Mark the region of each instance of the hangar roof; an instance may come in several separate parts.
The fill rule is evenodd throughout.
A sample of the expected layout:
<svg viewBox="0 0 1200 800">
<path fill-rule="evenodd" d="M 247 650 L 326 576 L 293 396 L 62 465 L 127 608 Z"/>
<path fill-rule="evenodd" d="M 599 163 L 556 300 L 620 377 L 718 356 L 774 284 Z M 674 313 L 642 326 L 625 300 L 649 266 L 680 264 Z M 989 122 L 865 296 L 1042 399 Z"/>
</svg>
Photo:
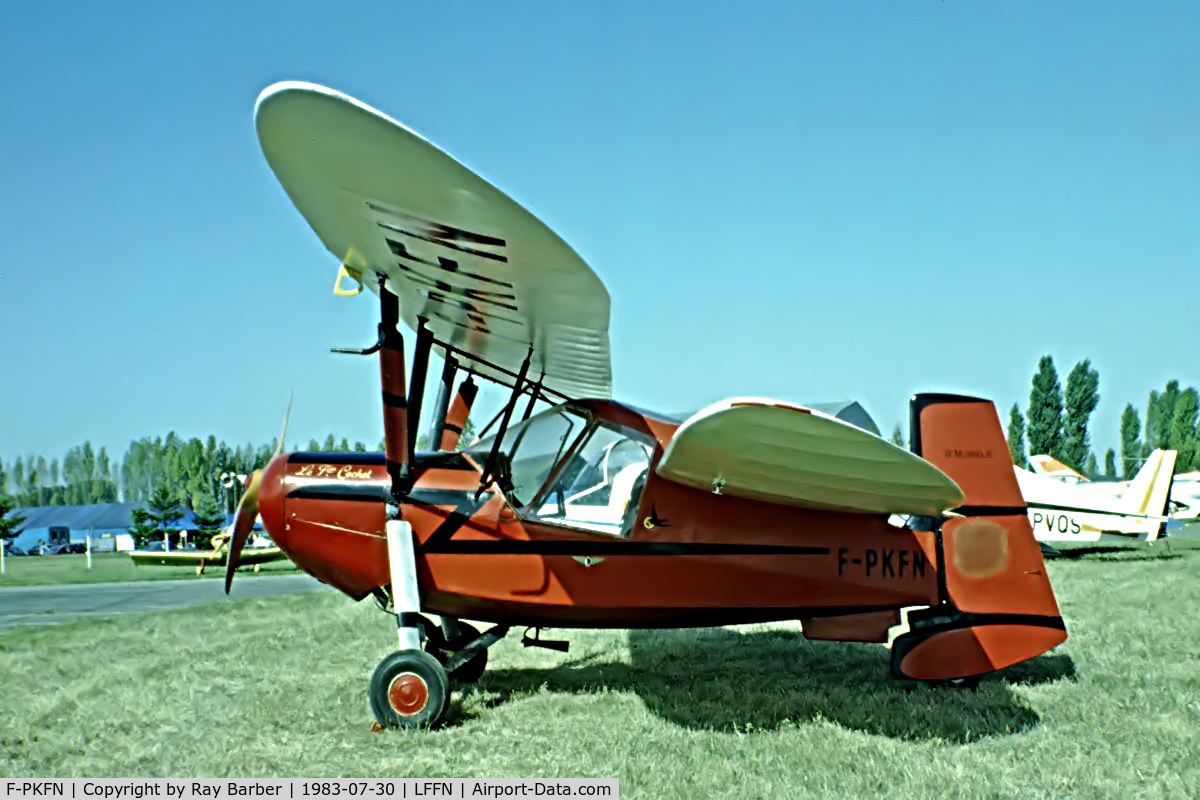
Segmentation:
<svg viewBox="0 0 1200 800">
<path fill-rule="evenodd" d="M 28 507 L 15 509 L 9 513 L 23 516 L 23 521 L 17 529 L 18 533 L 28 530 L 56 527 L 64 527 L 77 531 L 90 529 L 107 530 L 128 528 L 133 525 L 132 509 L 145 504 L 136 502 L 88 505 Z M 194 527 L 194 514 L 189 508 L 174 524 L 181 527 Z M 229 525 L 233 515 L 225 515 L 223 526 Z"/>
<path fill-rule="evenodd" d="M 132 509 L 142 504 L 134 502 L 87 505 L 31 507 L 15 509 L 13 513 L 23 516 L 23 520 L 18 529 L 20 531 L 61 526 L 76 530 L 85 530 L 91 528 L 104 530 L 130 527 L 133 523 Z"/>
</svg>

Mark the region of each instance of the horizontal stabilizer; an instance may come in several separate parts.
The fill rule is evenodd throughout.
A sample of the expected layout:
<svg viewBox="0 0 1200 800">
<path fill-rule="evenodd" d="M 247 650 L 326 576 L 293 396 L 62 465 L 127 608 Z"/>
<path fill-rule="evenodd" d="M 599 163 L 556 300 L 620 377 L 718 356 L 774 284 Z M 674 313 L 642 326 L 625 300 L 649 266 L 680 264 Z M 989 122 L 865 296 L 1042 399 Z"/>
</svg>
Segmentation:
<svg viewBox="0 0 1200 800">
<path fill-rule="evenodd" d="M 719 494 L 791 506 L 864 513 L 936 515 L 961 504 L 964 495 L 954 481 L 930 463 L 862 429 L 815 410 L 764 399 L 732 399 L 709 406 L 684 422 L 672 438 L 655 472 L 672 481 Z"/>
</svg>

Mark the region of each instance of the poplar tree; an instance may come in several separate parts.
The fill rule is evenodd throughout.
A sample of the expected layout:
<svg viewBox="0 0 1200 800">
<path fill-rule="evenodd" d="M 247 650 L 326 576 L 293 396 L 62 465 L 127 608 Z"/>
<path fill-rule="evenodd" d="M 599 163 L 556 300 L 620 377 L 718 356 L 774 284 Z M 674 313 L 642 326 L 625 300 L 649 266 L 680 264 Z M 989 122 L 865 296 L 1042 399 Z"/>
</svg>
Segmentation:
<svg viewBox="0 0 1200 800">
<path fill-rule="evenodd" d="M 31 466 L 26 476 L 26 489 L 21 499 L 25 505 L 32 506 L 38 506 L 42 505 L 39 491 L 41 483 L 41 476 L 36 466 Z M 34 463 L 31 458 L 31 465 Z"/>
<path fill-rule="evenodd" d="M 1131 479 L 1138 470 L 1142 444 L 1139 439 L 1141 430 L 1138 414 L 1132 404 L 1128 403 L 1123 411 L 1120 424 L 1122 467 L 1122 474 L 1125 479 Z"/>
<path fill-rule="evenodd" d="M 891 443 L 899 447 L 905 448 L 906 446 L 903 437 L 902 431 L 898 422 L 894 426 L 890 439 Z"/>
<path fill-rule="evenodd" d="M 1049 455 L 1057 457 L 1061 456 L 1063 435 L 1063 398 L 1058 376 L 1051 356 L 1047 355 L 1040 359 L 1038 369 L 1033 378 L 1026 418 L 1026 431 L 1030 455 Z"/>
<path fill-rule="evenodd" d="M 1100 398 L 1098 390 L 1099 379 L 1098 371 L 1092 368 L 1087 358 L 1073 366 L 1067 380 L 1065 398 L 1065 417 L 1063 427 L 1062 461 L 1078 471 L 1083 467 L 1090 451 L 1090 439 L 1088 429 L 1089 418 L 1097 406 Z"/>
<path fill-rule="evenodd" d="M 1189 387 L 1180 393 L 1174 405 L 1174 412 L 1168 442 L 1170 448 L 1178 451 L 1176 466 L 1177 473 L 1190 471 L 1196 467 L 1197 451 L 1200 444 L 1197 440 L 1197 418 L 1200 411 L 1200 396 L 1194 387 Z"/>
<path fill-rule="evenodd" d="M 1105 457 L 1105 468 L 1104 477 L 1110 479 L 1116 479 L 1118 475 L 1115 458 L 1115 453 L 1112 448 L 1108 448 Z"/>
<path fill-rule="evenodd" d="M 1024 468 L 1026 464 L 1025 441 L 1025 421 L 1017 404 L 1015 402 L 1010 411 L 1010 417 L 1007 430 L 1007 439 L 1011 457 L 1015 466 Z"/>
<path fill-rule="evenodd" d="M 1172 380 L 1167 383 L 1163 392 L 1151 391 L 1147 406 L 1145 430 L 1145 450 L 1162 449 L 1168 448 L 1175 407 L 1180 393 L 1178 381 Z"/>
<path fill-rule="evenodd" d="M 1097 460 L 1094 452 L 1088 452 L 1085 465 L 1082 471 L 1088 478 L 1094 478 L 1098 476 L 1099 472 Z"/>
</svg>

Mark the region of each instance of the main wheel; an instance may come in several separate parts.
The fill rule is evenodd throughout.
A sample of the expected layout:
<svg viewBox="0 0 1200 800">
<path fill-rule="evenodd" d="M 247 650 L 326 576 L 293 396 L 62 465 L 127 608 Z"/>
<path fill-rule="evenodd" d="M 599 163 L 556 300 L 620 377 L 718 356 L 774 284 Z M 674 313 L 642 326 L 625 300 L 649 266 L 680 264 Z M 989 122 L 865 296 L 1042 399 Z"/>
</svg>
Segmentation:
<svg viewBox="0 0 1200 800">
<path fill-rule="evenodd" d="M 481 678 L 486 668 L 488 657 L 488 652 L 485 648 L 456 670 L 450 673 L 450 677 L 461 683 L 474 683 Z M 460 620 L 458 624 L 459 632 L 453 641 L 449 642 L 445 652 L 444 664 L 455 653 L 479 637 L 481 633 L 473 626 Z"/>
<path fill-rule="evenodd" d="M 370 706 L 377 721 L 386 728 L 407 728 L 432 727 L 440 721 L 448 705 L 450 695 L 448 677 L 442 665 L 431 655 L 421 650 L 406 650 L 393 653 L 381 661 L 371 678 L 369 693 Z"/>
</svg>

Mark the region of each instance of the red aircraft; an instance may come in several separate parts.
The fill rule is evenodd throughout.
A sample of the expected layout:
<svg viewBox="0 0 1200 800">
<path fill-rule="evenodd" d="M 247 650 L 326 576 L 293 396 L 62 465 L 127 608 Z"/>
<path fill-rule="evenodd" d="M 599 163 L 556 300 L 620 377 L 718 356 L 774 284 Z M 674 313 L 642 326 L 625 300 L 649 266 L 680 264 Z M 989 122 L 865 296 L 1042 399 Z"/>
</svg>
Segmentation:
<svg viewBox="0 0 1200 800">
<path fill-rule="evenodd" d="M 341 264 L 335 292 L 356 295 L 366 286 L 379 297 L 378 341 L 358 354 L 379 354 L 386 452 L 382 454 L 282 453 L 254 476 L 239 506 L 226 577 L 227 591 L 256 512 L 275 542 L 299 567 L 357 600 L 372 595 L 396 617 L 400 649 L 380 662 L 370 682 L 369 701 L 378 723 L 390 727 L 432 726 L 444 717 L 453 681 L 479 679 L 490 647 L 514 626 L 525 626 L 524 643 L 565 651 L 567 643 L 540 638 L 540 628 L 655 628 L 799 620 L 808 639 L 883 643 L 907 606 L 908 631 L 893 641 L 891 671 L 897 678 L 963 682 L 1039 655 L 1067 636 L 1028 518 L 996 411 L 989 401 L 947 394 L 917 395 L 911 402 L 911 448 L 885 442 L 856 406 L 825 411 L 770 400 L 733 398 L 678 420 L 610 400 L 607 291 L 574 250 L 517 203 L 421 137 L 376 110 L 322 86 L 283 82 L 260 95 L 255 120 L 264 155 L 296 207 Z M 477 377 L 508 387 L 509 398 L 478 441 L 454 451 L 475 397 Z M 431 422 L 437 452 L 414 452 L 431 351 L 444 361 Z M 416 332 L 411 372 L 407 373 L 400 322 Z M 488 623 L 483 633 L 461 619 Z"/>
</svg>

